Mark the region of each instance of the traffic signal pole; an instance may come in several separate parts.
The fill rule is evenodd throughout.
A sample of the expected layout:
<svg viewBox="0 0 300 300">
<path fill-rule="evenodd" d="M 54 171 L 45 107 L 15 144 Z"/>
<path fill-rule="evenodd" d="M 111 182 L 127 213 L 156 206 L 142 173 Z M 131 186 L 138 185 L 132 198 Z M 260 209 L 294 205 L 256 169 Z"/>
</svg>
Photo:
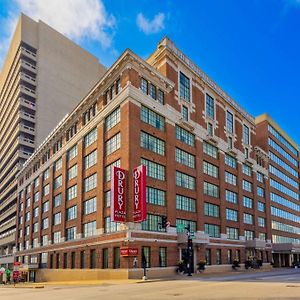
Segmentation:
<svg viewBox="0 0 300 300">
<path fill-rule="evenodd" d="M 187 230 L 187 237 L 188 237 L 187 241 L 187 245 L 188 261 L 188 275 L 186 276 L 192 276 L 191 272 L 192 268 L 192 265 L 193 243 L 191 236 L 190 225 L 184 228 Z"/>
</svg>

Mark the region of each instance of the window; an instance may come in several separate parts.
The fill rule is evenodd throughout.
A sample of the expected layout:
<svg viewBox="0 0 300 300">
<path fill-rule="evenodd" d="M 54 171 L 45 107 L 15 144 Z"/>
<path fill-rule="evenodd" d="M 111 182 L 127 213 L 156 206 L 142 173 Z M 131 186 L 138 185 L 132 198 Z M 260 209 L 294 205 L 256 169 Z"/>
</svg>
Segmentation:
<svg viewBox="0 0 300 300">
<path fill-rule="evenodd" d="M 176 209 L 186 211 L 192 212 L 196 212 L 196 203 L 195 199 L 192 199 L 192 198 L 180 195 L 176 195 Z"/>
<path fill-rule="evenodd" d="M 258 201 L 258 208 L 257 206 L 258 211 L 265 212 L 265 204 L 262 202 Z"/>
<path fill-rule="evenodd" d="M 28 222 L 30 219 L 30 212 L 27 212 L 25 215 L 25 222 Z"/>
<path fill-rule="evenodd" d="M 30 207 L 31 201 L 31 200 L 29 197 L 26 201 L 26 207 Z"/>
<path fill-rule="evenodd" d="M 116 161 L 109 165 L 105 167 L 104 174 L 104 181 L 107 182 L 111 180 L 111 167 L 113 166 L 120 167 L 120 159 Z"/>
<path fill-rule="evenodd" d="M 262 183 L 264 182 L 264 175 L 262 173 L 258 172 L 256 173 L 257 181 L 258 181 Z"/>
<path fill-rule="evenodd" d="M 176 139 L 183 142 L 184 143 L 190 146 L 194 147 L 195 143 L 195 136 L 191 133 L 184 129 L 176 125 Z"/>
<path fill-rule="evenodd" d="M 249 208 L 253 208 L 253 200 L 249 198 L 244 196 L 243 199 L 243 206 Z"/>
<path fill-rule="evenodd" d="M 167 248 L 165 247 L 159 247 L 159 266 L 162 267 L 167 267 Z"/>
<path fill-rule="evenodd" d="M 43 230 L 48 228 L 49 227 L 49 223 L 48 218 L 46 218 L 42 220 L 42 228 Z"/>
<path fill-rule="evenodd" d="M 252 176 L 252 171 L 251 167 L 245 164 L 243 164 L 243 169 L 242 170 L 244 174 L 250 177 Z"/>
<path fill-rule="evenodd" d="M 148 81 L 146 79 L 142 78 L 141 77 L 140 86 L 140 87 L 142 91 L 144 94 L 148 94 Z"/>
<path fill-rule="evenodd" d="M 140 142 L 140 146 L 151 151 L 161 155 L 165 155 L 165 143 L 164 141 L 149 134 L 145 132 L 141 132 Z"/>
<path fill-rule="evenodd" d="M 78 148 L 76 143 L 74 146 L 67 151 L 67 160 L 69 161 L 76 157 L 78 152 Z"/>
<path fill-rule="evenodd" d="M 225 154 L 225 164 L 232 168 L 236 169 L 237 167 L 237 160 L 233 157 L 227 154 Z"/>
<path fill-rule="evenodd" d="M 116 109 L 109 115 L 105 118 L 105 131 L 107 131 L 114 127 L 116 125 L 120 122 L 120 107 L 119 107 Z"/>
<path fill-rule="evenodd" d="M 75 205 L 67 209 L 67 218 L 66 216 L 67 221 L 72 220 L 77 218 L 77 205 Z"/>
<path fill-rule="evenodd" d="M 212 119 L 214 119 L 215 115 L 214 104 L 214 100 L 210 95 L 206 94 L 206 116 Z"/>
<path fill-rule="evenodd" d="M 188 109 L 187 107 L 183 105 L 182 108 L 182 113 L 181 111 L 182 117 L 182 119 L 186 121 L 188 121 L 189 116 Z"/>
<path fill-rule="evenodd" d="M 34 195 L 34 202 L 38 202 L 39 200 L 39 194 L 40 196 L 39 192 L 36 192 Z"/>
<path fill-rule="evenodd" d="M 237 204 L 237 193 L 227 190 L 225 192 L 225 197 L 226 201 L 230 202 L 231 203 Z"/>
<path fill-rule="evenodd" d="M 226 114 L 226 128 L 228 133 L 233 134 L 234 130 L 233 114 L 231 112 L 227 111 Z"/>
<path fill-rule="evenodd" d="M 47 184 L 47 185 L 43 187 L 43 196 L 47 196 L 49 194 L 50 188 L 49 184 Z"/>
<path fill-rule="evenodd" d="M 43 235 L 42 238 L 42 246 L 47 246 L 48 244 L 48 235 Z"/>
<path fill-rule="evenodd" d="M 265 218 L 261 217 L 258 217 L 258 226 L 261 227 L 265 227 Z"/>
<path fill-rule="evenodd" d="M 54 188 L 55 189 L 56 189 L 62 186 L 62 175 L 59 176 L 54 179 L 54 184 L 53 182 Z"/>
<path fill-rule="evenodd" d="M 87 223 L 83 224 L 83 237 L 87 237 L 96 235 L 96 221 L 94 221 Z"/>
<path fill-rule="evenodd" d="M 67 228 L 66 231 L 66 239 L 67 241 L 76 239 L 76 227 L 70 227 L 72 228 Z"/>
<path fill-rule="evenodd" d="M 299 188 L 299 186 L 298 182 L 293 179 L 289 176 L 272 165 L 270 163 L 269 168 L 270 173 L 274 174 L 274 175 L 282 180 L 287 183 L 291 185 L 297 189 Z"/>
<path fill-rule="evenodd" d="M 257 189 L 257 195 L 263 198 L 264 198 L 265 194 L 265 190 L 262 188 L 258 186 Z"/>
<path fill-rule="evenodd" d="M 43 179 L 44 181 L 48 179 L 50 174 L 50 171 L 48 167 L 44 172 L 43 175 Z"/>
<path fill-rule="evenodd" d="M 62 242 L 61 241 L 61 232 L 59 231 L 57 232 L 53 232 L 53 242 L 54 244 Z"/>
<path fill-rule="evenodd" d="M 197 224 L 195 221 L 183 219 L 176 219 L 176 224 L 177 232 L 186 232 L 186 228 L 188 227 L 190 228 L 190 232 L 196 232 Z"/>
<path fill-rule="evenodd" d="M 238 212 L 235 210 L 230 209 L 226 208 L 226 220 L 233 221 L 237 222 L 238 220 Z"/>
<path fill-rule="evenodd" d="M 70 127 L 66 132 L 66 140 L 69 141 L 72 137 L 76 135 L 77 131 L 77 123 L 76 123 Z"/>
<path fill-rule="evenodd" d="M 47 201 L 43 203 L 42 206 L 42 212 L 44 213 L 49 211 L 49 201 Z"/>
<path fill-rule="evenodd" d="M 207 265 L 211 265 L 211 249 L 206 249 L 205 252 L 205 260 Z"/>
<path fill-rule="evenodd" d="M 220 214 L 219 213 L 219 207 L 220 206 L 209 203 L 204 203 L 204 214 L 207 216 L 219 218 Z"/>
<path fill-rule="evenodd" d="M 120 223 L 118 223 L 113 221 L 112 222 L 110 217 L 106 217 L 105 219 L 104 217 L 104 232 L 107 233 L 115 232 L 120 231 Z"/>
<path fill-rule="evenodd" d="M 252 183 L 246 180 L 243 180 L 242 184 L 243 186 L 243 188 L 245 191 L 252 192 Z"/>
<path fill-rule="evenodd" d="M 225 182 L 230 184 L 236 186 L 237 182 L 237 177 L 233 174 L 229 172 L 225 171 Z"/>
<path fill-rule="evenodd" d="M 166 130 L 165 129 L 165 118 L 155 112 L 144 106 L 142 106 L 141 109 L 141 120 L 146 123 L 162 131 Z"/>
<path fill-rule="evenodd" d="M 239 235 L 238 230 L 237 228 L 227 227 L 226 230 L 227 238 L 230 239 L 237 240 L 239 239 Z"/>
<path fill-rule="evenodd" d="M 177 162 L 185 165 L 191 168 L 195 168 L 195 156 L 189 153 L 178 148 L 175 148 L 175 158 Z"/>
<path fill-rule="evenodd" d="M 105 207 L 110 207 L 111 205 L 111 192 L 110 190 L 104 193 L 104 201 Z"/>
<path fill-rule="evenodd" d="M 162 232 L 166 231 L 166 229 L 161 227 L 162 220 L 162 216 L 158 215 L 151 214 L 147 214 L 147 219 L 141 223 L 142 227 L 142 230 L 147 231 L 153 231 Z"/>
<path fill-rule="evenodd" d="M 218 177 L 219 168 L 216 166 L 205 161 L 203 161 L 203 172 L 206 174 L 215 178 L 219 178 Z"/>
<path fill-rule="evenodd" d="M 108 267 L 108 258 L 109 260 L 108 248 L 104 248 L 103 250 L 102 248 L 102 258 L 103 256 L 102 267 L 103 269 L 107 269 Z"/>
<path fill-rule="evenodd" d="M 270 186 L 287 195 L 295 199 L 295 200 L 299 200 L 299 194 L 291 189 L 283 185 L 277 181 L 272 179 L 270 179 Z"/>
<path fill-rule="evenodd" d="M 155 86 L 152 84 L 150 84 L 149 94 L 151 97 L 151 99 L 152 97 L 155 101 L 157 97 L 156 90 L 156 86 Z"/>
<path fill-rule="evenodd" d="M 97 140 L 97 129 L 96 127 L 90 131 L 84 138 L 84 147 L 86 148 L 92 144 Z"/>
<path fill-rule="evenodd" d="M 94 249 L 92 249 L 90 253 L 90 267 L 91 269 L 95 269 L 96 267 L 96 259 L 97 261 L 96 256 L 96 250 Z"/>
<path fill-rule="evenodd" d="M 114 247 L 113 250 L 113 268 L 116 269 L 120 268 L 120 248 L 118 247 Z"/>
<path fill-rule="evenodd" d="M 166 192 L 162 190 L 157 189 L 152 187 L 146 187 L 146 197 L 147 203 L 157 205 L 165 206 L 166 196 Z"/>
<path fill-rule="evenodd" d="M 158 98 L 157 99 L 159 103 L 164 104 L 164 92 L 160 90 L 158 90 Z"/>
<path fill-rule="evenodd" d="M 214 135 L 214 131 L 213 126 L 211 123 L 207 123 L 207 127 L 208 135 L 212 137 Z"/>
<path fill-rule="evenodd" d="M 165 179 L 165 166 L 163 166 L 159 164 L 153 162 L 142 158 L 140 163 L 146 166 L 146 175 L 153 178 L 164 181 Z"/>
<path fill-rule="evenodd" d="M 243 215 L 243 220 L 245 224 L 253 224 L 253 215 L 245 213 Z"/>
<path fill-rule="evenodd" d="M 180 92 L 180 98 L 186 101 L 190 102 L 191 97 L 190 92 L 190 79 L 181 72 L 180 73 Z"/>
<path fill-rule="evenodd" d="M 248 240 L 253 240 L 254 238 L 254 232 L 253 231 L 245 230 L 244 233 L 245 239 Z"/>
<path fill-rule="evenodd" d="M 61 213 L 60 212 L 55 214 L 54 213 L 53 220 L 53 225 L 56 225 L 61 224 Z"/>
<path fill-rule="evenodd" d="M 249 128 L 248 126 L 244 124 L 243 127 L 243 142 L 245 145 L 249 145 L 250 143 L 250 133 Z"/>
<path fill-rule="evenodd" d="M 274 152 L 269 151 L 269 153 L 270 159 L 283 168 L 287 171 L 292 175 L 295 177 L 298 177 L 299 175 L 299 174 L 294 168 L 289 165 L 283 160 L 273 153 Z M 297 167 L 297 162 L 296 165 Z M 270 144 L 270 141 L 269 142 Z"/>
<path fill-rule="evenodd" d="M 34 179 L 34 188 L 37 188 L 39 185 L 39 178 L 40 177 Z"/>
<path fill-rule="evenodd" d="M 33 224 L 33 233 L 34 233 L 38 232 L 39 226 L 38 222 L 37 222 Z"/>
<path fill-rule="evenodd" d="M 84 157 L 84 163 L 85 169 L 87 169 L 91 167 L 97 163 L 97 150 L 95 150 L 89 154 L 88 155 Z"/>
<path fill-rule="evenodd" d="M 221 253 L 221 249 L 216 249 L 216 263 L 217 265 L 221 265 L 222 263 L 222 261 L 221 256 L 222 258 Z"/>
<path fill-rule="evenodd" d="M 218 157 L 218 148 L 204 141 L 203 144 L 203 152 L 208 155 L 212 157 L 217 159 Z"/>
<path fill-rule="evenodd" d="M 259 240 L 261 240 L 265 241 L 266 239 L 266 233 L 259 233 Z M 274 242 L 274 241 L 273 240 L 273 242 Z"/>
<path fill-rule="evenodd" d="M 151 267 L 150 258 L 151 249 L 152 248 L 148 247 L 143 246 L 142 249 L 142 266 L 143 264 L 146 268 L 150 268 Z"/>
<path fill-rule="evenodd" d="M 270 198 L 272 202 L 273 201 L 287 207 L 292 209 L 298 212 L 300 212 L 300 207 L 299 205 L 280 196 L 276 194 L 271 192 L 270 194 Z"/>
<path fill-rule="evenodd" d="M 228 148 L 231 149 L 233 148 L 233 138 L 232 137 L 228 137 Z"/>
<path fill-rule="evenodd" d="M 111 138 L 105 142 L 105 153 L 106 155 L 110 155 L 112 153 L 116 151 L 120 148 L 121 144 L 121 136 L 120 132 L 119 132 Z"/>
<path fill-rule="evenodd" d="M 205 234 L 207 234 L 211 237 L 216 238 L 220 238 L 220 226 L 212 224 L 204 224 L 204 230 Z"/>
<path fill-rule="evenodd" d="M 196 182 L 195 177 L 190 176 L 186 174 L 182 173 L 178 171 L 176 171 L 176 184 L 177 186 L 193 190 L 195 190 L 195 184 Z"/>
<path fill-rule="evenodd" d="M 77 172 L 78 168 L 76 163 L 75 165 L 68 169 L 67 177 L 69 181 L 70 180 L 76 177 L 77 176 Z"/>
<path fill-rule="evenodd" d="M 71 186 L 71 187 L 67 189 L 67 200 L 69 200 L 73 199 L 77 197 L 77 185 L 75 185 Z"/>
<path fill-rule="evenodd" d="M 56 172 L 62 168 L 62 158 L 60 158 L 54 162 L 54 172 Z"/>
<path fill-rule="evenodd" d="M 97 108 L 97 104 L 95 103 L 87 109 L 83 114 L 83 125 L 87 124 L 96 114 Z"/>
<path fill-rule="evenodd" d="M 204 182 L 204 194 L 212 197 L 219 198 L 219 187 L 213 184 L 206 182 Z"/>
<path fill-rule="evenodd" d="M 92 198 L 84 202 L 84 213 L 85 215 L 90 214 L 96 212 L 96 205 L 97 205 L 96 201 L 96 197 L 95 197 L 93 198 Z"/>
<path fill-rule="evenodd" d="M 94 174 L 84 179 L 84 192 L 87 192 L 95 188 L 96 188 L 97 182 L 97 173 L 94 173 Z"/>
</svg>

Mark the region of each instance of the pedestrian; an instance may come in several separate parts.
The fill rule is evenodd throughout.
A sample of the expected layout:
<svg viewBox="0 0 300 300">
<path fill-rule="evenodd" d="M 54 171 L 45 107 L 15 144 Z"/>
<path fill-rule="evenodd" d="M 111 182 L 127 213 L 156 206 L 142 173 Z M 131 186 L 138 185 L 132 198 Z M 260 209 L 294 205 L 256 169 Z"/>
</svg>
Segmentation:
<svg viewBox="0 0 300 300">
<path fill-rule="evenodd" d="M 137 257 L 134 257 L 133 263 L 133 267 L 136 268 L 138 267 L 138 262 Z"/>
</svg>

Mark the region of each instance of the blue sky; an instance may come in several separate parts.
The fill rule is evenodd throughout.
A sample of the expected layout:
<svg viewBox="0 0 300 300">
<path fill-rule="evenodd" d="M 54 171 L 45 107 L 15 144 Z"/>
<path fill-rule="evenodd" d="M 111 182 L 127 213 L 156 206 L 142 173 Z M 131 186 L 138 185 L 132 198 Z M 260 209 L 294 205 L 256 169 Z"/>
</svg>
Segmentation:
<svg viewBox="0 0 300 300">
<path fill-rule="evenodd" d="M 250 0 L 246 1 L 230 0 L 225 1 L 205 0 L 184 1 L 180 0 L 138 0 L 51 0 L 0 0 L 0 66 L 6 53 L 8 43 L 18 15 L 22 11 L 35 19 L 41 19 L 76 42 L 99 58 L 104 65 L 109 66 L 127 47 L 145 59 L 154 49 L 164 35 L 168 35 L 177 45 L 186 54 L 253 116 L 266 112 L 300 145 L 300 113 L 300 98 L 298 90 L 300 86 L 300 0 Z"/>
</svg>

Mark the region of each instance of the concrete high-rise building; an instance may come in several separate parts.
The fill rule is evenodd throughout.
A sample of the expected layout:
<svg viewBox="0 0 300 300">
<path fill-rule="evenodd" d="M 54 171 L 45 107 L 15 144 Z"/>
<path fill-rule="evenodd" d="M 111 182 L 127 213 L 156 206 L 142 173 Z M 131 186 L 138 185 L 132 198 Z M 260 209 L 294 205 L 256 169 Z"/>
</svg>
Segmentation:
<svg viewBox="0 0 300 300">
<path fill-rule="evenodd" d="M 105 68 L 99 63 L 98 59 L 46 24 L 41 21 L 37 22 L 22 14 L 19 19 L 13 38 L 0 75 L 0 265 L 6 265 L 13 262 L 11 253 L 15 242 L 17 185 L 16 176 L 24 162 L 29 158 L 36 148 L 54 128 L 64 116 L 74 108 L 82 98 L 104 74 Z M 61 145 L 57 143 L 57 150 Z"/>
</svg>

